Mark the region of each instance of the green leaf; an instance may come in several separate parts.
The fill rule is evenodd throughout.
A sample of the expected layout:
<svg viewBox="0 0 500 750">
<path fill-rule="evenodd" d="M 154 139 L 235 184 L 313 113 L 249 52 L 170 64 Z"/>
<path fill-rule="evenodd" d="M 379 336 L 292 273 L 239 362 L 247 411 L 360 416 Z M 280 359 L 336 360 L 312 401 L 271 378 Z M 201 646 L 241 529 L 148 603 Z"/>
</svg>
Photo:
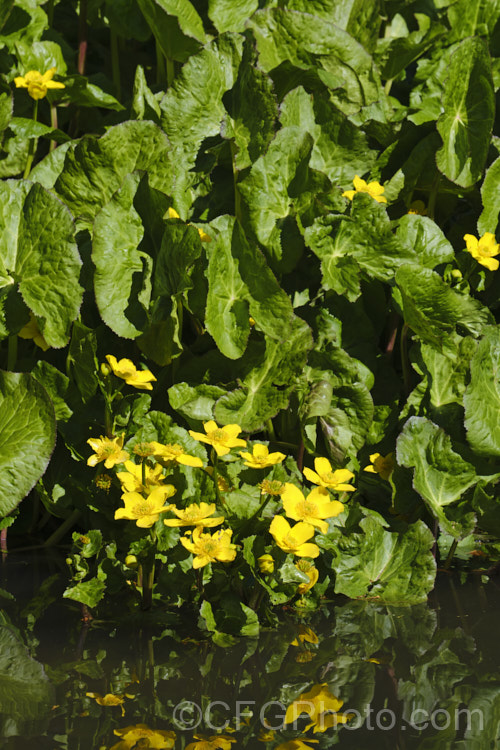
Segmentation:
<svg viewBox="0 0 500 750">
<path fill-rule="evenodd" d="M 450 347 L 449 334 L 455 331 L 455 327 L 459 325 L 475 335 L 479 335 L 483 327 L 491 321 L 491 315 L 488 309 L 482 306 L 477 300 L 454 291 L 443 281 L 439 275 L 431 270 L 408 264 L 401 267 L 396 273 L 396 282 L 401 292 L 404 317 L 407 324 L 423 341 L 439 349 Z"/>
<path fill-rule="evenodd" d="M 16 730 L 21 732 L 25 722 L 27 727 L 32 725 L 35 720 L 42 720 L 50 710 L 55 700 L 55 691 L 46 674 L 43 665 L 31 658 L 25 646 L 8 625 L 0 624 L 0 712 L 9 719 L 16 726 Z"/>
<path fill-rule="evenodd" d="M 492 35 L 496 25 L 500 17 L 500 2 L 497 0 L 456 0 L 456 2 L 451 3 L 447 10 L 447 14 L 450 26 L 451 32 L 447 40 L 447 44 L 468 37 Z"/>
<path fill-rule="evenodd" d="M 25 302 L 37 318 L 42 334 L 49 345 L 56 348 L 64 346 L 68 342 L 70 324 L 78 314 L 83 294 L 79 281 L 81 262 L 75 239 L 75 226 L 71 215 L 65 206 L 52 194 L 39 185 L 24 181 L 0 183 L 0 227 L 2 234 L 0 241 L 0 253 L 5 267 L 19 286 L 20 292 Z"/>
<path fill-rule="evenodd" d="M 483 41 L 477 38 L 470 38 L 463 41 L 451 58 L 442 101 L 444 111 L 437 123 L 437 129 L 443 140 L 443 147 L 437 152 L 436 161 L 438 169 L 450 180 L 463 187 L 471 187 L 481 178 L 489 147 L 495 111 L 495 103 L 490 61 L 487 48 Z"/>
<path fill-rule="evenodd" d="M 148 87 L 143 67 L 138 65 L 135 73 L 131 111 L 136 120 L 151 120 L 158 123 L 160 118 L 160 107 L 158 102 L 152 92 Z"/>
<path fill-rule="evenodd" d="M 500 328 L 496 327 L 487 328 L 486 334 L 480 342 L 471 360 L 470 371 L 470 382 L 466 390 L 464 399 L 465 413 L 465 425 L 467 432 L 467 438 L 474 451 L 481 455 L 494 456 L 500 456 L 500 423 L 498 417 L 500 406 Z"/>
<path fill-rule="evenodd" d="M 190 0 L 138 0 L 138 4 L 152 31 L 164 55 L 169 59 L 184 62 L 192 55 L 197 52 L 206 39 L 202 21 Z"/>
<path fill-rule="evenodd" d="M 69 378 L 48 362 L 39 360 L 31 372 L 31 375 L 42 385 L 49 395 L 53 405 L 57 421 L 67 421 L 72 416 L 73 412 L 65 401 L 69 383 Z"/>
<path fill-rule="evenodd" d="M 242 363 L 248 374 L 242 379 L 238 388 L 222 396 L 215 405 L 214 416 L 217 422 L 221 424 L 238 423 L 245 432 L 254 432 L 263 428 L 267 420 L 272 418 L 288 405 L 291 388 L 290 384 L 304 366 L 308 352 L 312 345 L 311 330 L 300 318 L 294 318 L 291 330 L 286 340 L 282 341 L 267 339 L 264 357 L 260 348 L 248 352 Z"/>
<path fill-rule="evenodd" d="M 462 405 L 468 376 L 470 361 L 476 347 L 476 341 L 471 337 L 460 337 L 456 335 L 449 337 L 446 352 L 440 352 L 435 348 L 426 344 L 421 345 L 422 358 L 429 375 L 431 404 L 436 408 L 454 403 Z"/>
<path fill-rule="evenodd" d="M 113 30 L 117 35 L 125 39 L 136 39 L 143 42 L 148 40 L 151 35 L 150 29 L 136 0 L 105 0 L 104 6 L 106 15 Z"/>
<path fill-rule="evenodd" d="M 172 186 L 177 209 L 184 216 L 194 200 L 191 188 L 199 178 L 193 170 L 201 144 L 206 138 L 220 134 L 221 122 L 227 114 L 221 98 L 234 85 L 241 56 L 242 37 L 234 35 L 224 35 L 189 59 L 161 101 L 161 124 L 172 146 L 171 163 L 175 165 L 176 178 Z"/>
<path fill-rule="evenodd" d="M 80 582 L 73 587 L 69 587 L 64 591 L 63 596 L 64 598 L 68 598 L 81 603 L 91 608 L 94 608 L 104 596 L 106 586 L 105 582 L 95 577 L 94 578 Z"/>
<path fill-rule="evenodd" d="M 214 418 L 214 409 L 215 403 L 218 398 L 226 393 L 225 389 L 219 387 L 214 385 L 202 384 L 195 386 L 191 386 L 186 383 L 179 383 L 168 389 L 168 394 L 171 407 L 188 420 L 201 421 L 208 421 Z"/>
<path fill-rule="evenodd" d="M 444 508 L 459 501 L 467 490 L 478 482 L 481 477 L 477 475 L 474 467 L 453 450 L 450 437 L 439 427 L 425 417 L 411 417 L 406 423 L 397 441 L 397 459 L 399 464 L 409 468 L 414 468 L 413 487 L 421 495 L 434 517 L 438 519 L 446 531 L 459 538 L 463 535 L 460 525 L 447 518 L 447 513 Z"/>
<path fill-rule="evenodd" d="M 289 298 L 280 287 L 259 250 L 249 243 L 240 225 L 233 217 L 223 216 L 211 224 L 218 231 L 213 241 L 207 248 L 209 263 L 207 275 L 209 285 L 205 317 L 205 325 L 224 355 L 232 359 L 240 357 L 245 350 L 250 329 L 249 315 L 253 317 L 257 327 L 274 340 L 285 340 L 289 332 L 293 313 Z"/>
<path fill-rule="evenodd" d="M 55 141 L 58 143 L 63 143 L 70 140 L 69 136 L 60 130 L 52 128 L 29 118 L 17 117 L 13 117 L 10 121 L 8 125 L 10 129 L 17 137 L 21 137 L 29 139 L 36 139 L 40 137 L 44 137 Z"/>
<path fill-rule="evenodd" d="M 483 205 L 483 209 L 478 221 L 477 227 L 480 236 L 487 232 L 495 234 L 497 229 L 500 210 L 500 156 L 491 164 L 486 173 L 481 189 L 481 194 Z"/>
<path fill-rule="evenodd" d="M 405 214 L 398 222 L 396 236 L 400 243 L 414 252 L 416 261 L 424 267 L 433 268 L 437 265 L 448 262 L 453 260 L 455 256 L 453 248 L 437 224 L 430 218 L 418 215 Z"/>
<path fill-rule="evenodd" d="M 54 408 L 50 399 L 43 387 L 29 374 L 0 371 L 0 410 L 2 417 L 0 428 L 0 475 L 2 479 L 0 486 L 0 514 L 4 516 L 12 512 L 33 487 L 46 470 L 55 445 L 56 431 Z"/>
<path fill-rule="evenodd" d="M 140 217 L 134 206 L 134 198 L 142 175 L 136 172 L 126 177 L 121 187 L 96 216 L 94 223 L 92 259 L 96 267 L 94 279 L 95 297 L 102 319 L 116 333 L 122 337 L 132 339 L 140 335 L 147 323 L 147 312 L 151 296 L 152 257 L 138 248 L 144 234 L 144 228 Z"/>
<path fill-rule="evenodd" d="M 83 401 L 86 402 L 95 394 L 98 386 L 96 371 L 98 365 L 96 356 L 97 352 L 97 340 L 95 331 L 87 327 L 78 320 L 73 323 L 71 338 L 68 351 L 67 362 L 68 371 L 72 374 Z"/>
<path fill-rule="evenodd" d="M 54 185 L 55 191 L 70 208 L 74 215 L 88 224 L 92 222 L 98 212 L 111 198 L 120 187 L 126 175 L 138 170 L 147 171 L 150 186 L 168 194 L 173 181 L 173 170 L 170 159 L 171 148 L 167 138 L 160 128 L 150 121 L 128 121 L 110 128 L 102 138 L 86 137 L 66 153 L 64 168 Z"/>
<path fill-rule="evenodd" d="M 95 83 L 84 77 L 76 75 L 65 79 L 65 88 L 61 93 L 61 98 L 67 99 L 76 105 L 84 107 L 100 107 L 112 110 L 119 111 L 124 109 L 123 105 L 113 96 L 105 91 Z"/>
<path fill-rule="evenodd" d="M 430 531 L 421 520 L 409 526 L 405 532 L 397 533 L 387 531 L 375 516 L 367 516 L 359 523 L 363 533 L 355 533 L 339 539 L 337 544 L 338 554 L 331 564 L 336 574 L 335 585 L 335 592 L 347 595 L 352 598 L 368 596 L 386 603 L 413 604 L 426 601 L 427 595 L 434 583 L 436 566 L 430 549 L 434 540 Z M 321 537 L 317 536 L 317 540 L 321 547 Z"/>
<path fill-rule="evenodd" d="M 290 10 L 304 11 L 334 24 L 338 27 L 348 32 L 367 49 L 371 50 L 377 38 L 379 29 L 382 21 L 380 13 L 380 0 L 332 0 L 285 0 L 285 7 Z"/>
<path fill-rule="evenodd" d="M 259 6 L 259 0 L 238 0 L 238 3 L 233 0 L 209 0 L 208 9 L 208 14 L 210 19 L 220 34 L 227 31 L 240 32 L 244 31 L 246 21 L 248 20 Z"/>
</svg>

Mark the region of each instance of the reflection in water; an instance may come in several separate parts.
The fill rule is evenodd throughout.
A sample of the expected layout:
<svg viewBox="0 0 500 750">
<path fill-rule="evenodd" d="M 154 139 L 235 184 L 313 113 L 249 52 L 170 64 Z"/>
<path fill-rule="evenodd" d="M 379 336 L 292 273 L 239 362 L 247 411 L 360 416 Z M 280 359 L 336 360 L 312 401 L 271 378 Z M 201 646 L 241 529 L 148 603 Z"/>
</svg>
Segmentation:
<svg viewBox="0 0 500 750">
<path fill-rule="evenodd" d="M 2 612 L 0 616 L 0 746 L 9 750 L 64 750 L 164 748 L 236 750 L 240 747 L 268 750 L 297 750 L 332 747 L 359 748 L 484 750 L 497 747 L 500 739 L 500 660 L 496 633 L 500 609 L 497 581 L 483 585 L 479 577 L 462 583 L 448 575 L 441 578 L 429 604 L 398 608 L 364 601 L 325 602 L 321 609 L 300 619 L 290 610 L 280 611 L 280 626 L 248 639 L 199 632 L 195 619 L 189 623 L 176 612 L 158 612 L 127 621 L 120 612 L 117 621 L 83 620 L 75 605 L 60 599 L 60 579 L 56 572 L 33 584 L 33 562 L 25 565 L 13 556 L 3 566 Z"/>
</svg>

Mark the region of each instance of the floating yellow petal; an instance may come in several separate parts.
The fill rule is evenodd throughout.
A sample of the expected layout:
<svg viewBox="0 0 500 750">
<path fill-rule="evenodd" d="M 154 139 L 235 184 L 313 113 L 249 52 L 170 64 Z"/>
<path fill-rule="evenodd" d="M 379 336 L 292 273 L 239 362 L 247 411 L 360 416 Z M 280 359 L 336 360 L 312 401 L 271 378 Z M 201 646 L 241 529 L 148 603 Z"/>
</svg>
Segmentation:
<svg viewBox="0 0 500 750">
<path fill-rule="evenodd" d="M 106 358 L 114 374 L 118 377 L 124 380 L 127 384 L 142 390 L 152 390 L 152 382 L 157 380 L 155 376 L 148 370 L 138 370 L 131 360 L 125 358 L 118 361 L 113 355 L 106 355 Z"/>
<path fill-rule="evenodd" d="M 270 467 L 282 462 L 287 456 L 281 452 L 269 453 L 268 447 L 262 444 L 257 444 L 253 446 L 252 453 L 240 451 L 240 455 L 244 460 L 244 464 L 249 467 L 258 469 Z"/>
<path fill-rule="evenodd" d="M 492 233 L 487 232 L 479 239 L 472 235 L 468 234 L 464 235 L 464 239 L 466 243 L 466 249 L 478 262 L 489 270 L 493 271 L 498 269 L 499 265 L 499 261 L 494 256 L 498 255 L 500 251 L 500 247 Z"/>
<path fill-rule="evenodd" d="M 387 199 L 382 195 L 384 192 L 384 187 L 375 181 L 368 183 L 357 175 L 353 178 L 354 190 L 345 191 L 342 195 L 351 201 L 356 193 L 368 193 L 375 201 L 383 203 L 387 203 Z"/>
<path fill-rule="evenodd" d="M 58 82 L 52 80 L 57 68 L 53 67 L 43 74 L 35 70 L 28 71 L 25 76 L 19 76 L 14 78 L 14 83 L 17 88 L 27 88 L 30 96 L 35 100 L 39 100 L 45 97 L 49 89 L 61 89 L 65 88 L 65 84 Z"/>
<path fill-rule="evenodd" d="M 219 457 L 228 454 L 233 447 L 246 447 L 246 441 L 237 437 L 241 431 L 241 427 L 236 424 L 230 424 L 223 427 L 219 428 L 215 421 L 211 420 L 203 424 L 206 434 L 190 430 L 189 432 L 192 437 L 199 441 L 212 445 Z"/>
</svg>

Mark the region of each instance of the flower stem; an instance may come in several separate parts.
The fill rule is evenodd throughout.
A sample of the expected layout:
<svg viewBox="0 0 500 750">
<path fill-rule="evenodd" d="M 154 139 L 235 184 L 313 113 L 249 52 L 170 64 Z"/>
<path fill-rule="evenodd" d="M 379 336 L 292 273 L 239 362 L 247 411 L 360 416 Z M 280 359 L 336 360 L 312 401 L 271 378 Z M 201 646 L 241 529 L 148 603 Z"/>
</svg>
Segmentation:
<svg viewBox="0 0 500 750">
<path fill-rule="evenodd" d="M 220 493 L 218 482 L 218 474 L 217 455 L 214 448 L 212 448 L 211 455 L 211 460 L 213 467 L 213 479 L 215 488 L 216 500 L 218 505 L 224 505 Z"/>
<path fill-rule="evenodd" d="M 54 0 L 48 0 L 47 7 L 47 11 L 46 9 L 48 20 L 48 24 L 49 28 L 51 28 L 53 24 L 54 8 Z"/>
<path fill-rule="evenodd" d="M 83 76 L 85 72 L 86 59 L 88 43 L 87 36 L 88 29 L 87 24 L 87 0 L 80 0 L 79 15 L 79 39 L 78 56 L 77 69 L 79 74 Z"/>
<path fill-rule="evenodd" d="M 56 130 L 58 127 L 57 109 L 55 105 L 51 102 L 50 109 L 51 127 Z M 49 152 L 53 151 L 57 147 L 57 143 L 55 140 L 51 140 L 49 146 Z"/>
<path fill-rule="evenodd" d="M 162 86 L 166 79 L 165 58 L 163 54 L 162 50 L 157 40 L 156 41 L 156 83 L 158 86 Z"/>
<path fill-rule="evenodd" d="M 142 484 L 145 489 L 146 486 L 146 462 L 144 456 L 142 459 L 141 466 Z"/>
<path fill-rule="evenodd" d="M 272 419 L 268 419 L 266 424 L 267 428 L 268 436 L 270 441 L 275 442 L 276 438 L 276 436 Z"/>
<path fill-rule="evenodd" d="M 23 176 L 24 179 L 27 179 L 30 173 L 38 141 L 38 138 L 32 138 L 29 142 L 28 156 Z M 33 116 L 32 118 L 34 122 L 37 122 L 38 110 L 38 100 L 34 99 Z"/>
</svg>

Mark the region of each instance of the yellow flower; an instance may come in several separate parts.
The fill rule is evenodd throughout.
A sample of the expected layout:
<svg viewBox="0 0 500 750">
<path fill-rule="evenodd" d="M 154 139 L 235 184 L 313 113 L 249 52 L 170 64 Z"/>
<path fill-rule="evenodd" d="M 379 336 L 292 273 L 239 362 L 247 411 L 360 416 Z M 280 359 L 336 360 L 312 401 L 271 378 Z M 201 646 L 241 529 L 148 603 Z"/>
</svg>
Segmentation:
<svg viewBox="0 0 500 750">
<path fill-rule="evenodd" d="M 164 485 L 155 489 L 145 498 L 137 492 L 127 492 L 122 495 L 125 507 L 117 509 L 114 516 L 116 520 L 120 519 L 135 520 L 138 527 L 143 528 L 150 528 L 158 520 L 161 513 L 169 511 L 172 505 L 163 505 L 165 499 L 172 496 L 176 491 L 172 485 Z"/>
<path fill-rule="evenodd" d="M 171 219 L 181 219 L 178 213 L 173 207 L 169 207 L 167 211 L 166 218 Z M 202 242 L 211 242 L 211 238 L 203 229 L 196 227 Z M 188 226 L 192 226 L 189 223 Z"/>
<path fill-rule="evenodd" d="M 119 742 L 114 745 L 110 750 L 132 750 L 132 748 L 148 748 L 151 750 L 169 750 L 174 747 L 176 736 L 175 732 L 168 730 L 154 730 L 150 729 L 144 724 L 138 724 L 120 729 L 115 729 L 114 734 L 122 738 Z"/>
<path fill-rule="evenodd" d="M 299 646 L 299 642 L 302 643 L 306 642 L 318 645 L 319 641 L 318 637 L 312 629 L 308 627 L 303 625 L 299 625 L 298 630 L 298 635 L 289 645 L 295 646 Z"/>
<path fill-rule="evenodd" d="M 154 447 L 154 457 L 163 459 L 166 462 L 176 462 L 176 463 L 198 468 L 203 468 L 203 461 L 199 458 L 186 453 L 182 447 L 178 444 L 168 444 L 164 445 L 154 441 L 150 444 Z"/>
<path fill-rule="evenodd" d="M 111 693 L 105 694 L 103 697 L 101 694 L 92 692 L 87 692 L 86 696 L 94 699 L 98 705 L 109 707 L 112 707 L 120 705 L 121 708 L 122 716 L 126 713 L 122 705 L 125 700 L 125 696 L 121 695 L 116 695 Z"/>
<path fill-rule="evenodd" d="M 384 191 L 384 187 L 379 184 L 378 182 L 374 181 L 367 184 L 365 180 L 362 179 L 357 175 L 353 178 L 354 190 L 350 190 L 343 192 L 342 196 L 352 200 L 356 193 L 367 193 L 378 202 L 387 203 L 387 199 L 382 194 Z"/>
<path fill-rule="evenodd" d="M 109 438 L 102 436 L 98 439 L 92 438 L 86 441 L 96 453 L 87 459 L 87 465 L 91 466 L 95 466 L 102 461 L 104 461 L 105 468 L 109 469 L 117 464 L 125 461 L 129 458 L 129 454 L 123 450 L 124 436 L 124 432 L 120 436 L 113 438 Z"/>
<path fill-rule="evenodd" d="M 172 527 L 190 526 L 203 527 L 213 527 L 221 524 L 225 520 L 224 517 L 210 517 L 215 511 L 215 503 L 210 504 L 203 502 L 199 504 L 194 503 L 189 505 L 184 509 L 179 509 L 172 505 L 170 509 L 177 517 L 176 519 L 164 519 L 164 525 Z"/>
<path fill-rule="evenodd" d="M 308 495 L 306 499 L 300 489 L 290 483 L 285 483 L 285 489 L 281 496 L 283 505 L 286 515 L 294 520 L 303 521 L 319 529 L 321 533 L 325 534 L 328 530 L 328 524 L 324 519 L 338 516 L 344 509 L 344 505 L 338 501 L 331 501 L 328 491 L 323 487 L 315 487 Z"/>
<path fill-rule="evenodd" d="M 249 467 L 257 469 L 270 467 L 282 462 L 286 458 L 285 454 L 279 452 L 269 453 L 268 447 L 262 444 L 257 444 L 253 446 L 253 451 L 252 453 L 240 451 L 240 456 L 244 459 L 244 464 Z"/>
<path fill-rule="evenodd" d="M 194 530 L 191 539 L 187 537 L 181 537 L 180 541 L 185 548 L 194 555 L 193 564 L 193 568 L 196 569 L 203 567 L 209 563 L 218 561 L 223 562 L 230 562 L 234 560 L 236 556 L 236 545 L 231 543 L 232 529 L 218 530 L 212 534 L 203 532 L 201 527 L 197 526 Z"/>
<path fill-rule="evenodd" d="M 347 483 L 354 477 L 353 473 L 346 469 L 340 469 L 333 471 L 330 462 L 325 458 L 315 458 L 314 463 L 316 472 L 306 467 L 303 472 L 305 476 L 310 482 L 335 491 L 345 491 L 350 492 L 356 490 L 353 486 Z"/>
<path fill-rule="evenodd" d="M 299 571 L 303 572 L 307 575 L 309 579 L 309 583 L 300 583 L 298 587 L 298 593 L 302 595 L 310 590 L 317 582 L 319 577 L 319 573 L 316 567 L 311 563 L 307 561 L 302 559 L 297 562 L 295 566 Z"/>
<path fill-rule="evenodd" d="M 260 573 L 264 575 L 269 575 L 273 573 L 274 569 L 274 561 L 272 555 L 268 554 L 264 554 L 257 558 L 257 563 Z"/>
<path fill-rule="evenodd" d="M 306 728 L 308 729 L 316 723 L 321 715 L 329 712 L 337 713 L 344 703 L 337 698 L 330 692 L 326 683 L 320 684 L 316 684 L 307 692 L 300 695 L 287 709 L 284 723 L 289 724 L 295 722 L 298 717 L 305 712 L 310 718 L 312 723 Z"/>
<path fill-rule="evenodd" d="M 265 742 L 270 742 L 274 740 L 275 734 L 274 730 L 266 728 L 262 728 L 259 733 L 258 738 L 257 736 L 258 741 Z"/>
<path fill-rule="evenodd" d="M 407 213 L 410 214 L 414 214 L 423 216 L 427 216 L 427 212 L 424 201 L 417 200 L 412 202 L 409 209 Z"/>
<path fill-rule="evenodd" d="M 39 328 L 37 320 L 30 310 L 30 321 L 18 332 L 18 336 L 24 339 L 32 339 L 36 345 L 46 352 L 50 347 L 45 340 Z"/>
<path fill-rule="evenodd" d="M 292 528 L 286 519 L 281 516 L 275 516 L 272 521 L 269 529 L 278 546 L 287 553 L 291 553 L 301 557 L 306 557 L 315 558 L 319 556 L 319 547 L 314 543 L 306 541 L 314 536 L 314 527 L 310 524 L 302 522 L 298 523 Z"/>
<path fill-rule="evenodd" d="M 378 453 L 370 454 L 370 459 L 371 465 L 364 467 L 364 471 L 379 474 L 383 479 L 388 480 L 394 468 L 393 454 L 391 453 L 384 457 Z"/>
<path fill-rule="evenodd" d="M 494 234 L 487 232 L 478 239 L 472 235 L 466 234 L 463 239 L 466 241 L 466 249 L 480 264 L 492 271 L 497 270 L 499 266 L 499 261 L 493 256 L 497 256 L 500 251 L 500 247 L 495 238 Z"/>
<path fill-rule="evenodd" d="M 122 472 L 117 472 L 117 477 L 121 483 L 123 489 L 127 492 L 138 492 L 148 494 L 154 489 L 162 485 L 165 479 L 163 472 L 163 467 L 157 464 L 154 468 L 150 468 L 147 464 L 145 467 L 145 478 L 146 482 L 143 486 L 142 479 L 142 465 L 133 463 L 135 462 L 128 460 L 124 464 L 126 471 Z"/>
<path fill-rule="evenodd" d="M 204 737 L 203 735 L 195 734 L 194 737 L 197 741 L 186 746 L 185 750 L 230 750 L 231 744 L 236 742 L 236 739 L 223 734 L 217 735 L 213 735 L 209 737 Z"/>
<path fill-rule="evenodd" d="M 106 355 L 106 358 L 114 374 L 118 377 L 124 380 L 127 384 L 142 390 L 152 390 L 151 382 L 157 380 L 155 376 L 148 370 L 137 370 L 131 360 L 127 359 L 122 359 L 118 361 L 113 355 Z"/>
<path fill-rule="evenodd" d="M 39 100 L 45 97 L 49 89 L 60 89 L 65 88 L 65 84 L 51 80 L 57 71 L 54 66 L 42 75 L 39 71 L 32 70 L 28 71 L 25 76 L 19 76 L 14 78 L 14 83 L 17 88 L 27 88 L 30 96 L 35 100 Z"/>
<path fill-rule="evenodd" d="M 246 441 L 236 437 L 241 431 L 241 427 L 236 424 L 229 424 L 219 429 L 215 421 L 211 420 L 204 423 L 205 435 L 191 430 L 189 432 L 192 437 L 199 441 L 212 445 L 219 457 L 228 454 L 233 447 L 246 447 Z"/>
<path fill-rule="evenodd" d="M 274 750 L 311 750 L 310 744 L 314 743 L 318 743 L 318 740 L 312 739 L 305 737 L 300 738 L 296 738 L 288 741 L 277 746 Z"/>
<path fill-rule="evenodd" d="M 283 492 L 285 488 L 285 484 L 277 480 L 270 480 L 264 479 L 259 485 L 261 490 L 261 494 L 268 494 L 274 496 L 280 496 Z"/>
</svg>

